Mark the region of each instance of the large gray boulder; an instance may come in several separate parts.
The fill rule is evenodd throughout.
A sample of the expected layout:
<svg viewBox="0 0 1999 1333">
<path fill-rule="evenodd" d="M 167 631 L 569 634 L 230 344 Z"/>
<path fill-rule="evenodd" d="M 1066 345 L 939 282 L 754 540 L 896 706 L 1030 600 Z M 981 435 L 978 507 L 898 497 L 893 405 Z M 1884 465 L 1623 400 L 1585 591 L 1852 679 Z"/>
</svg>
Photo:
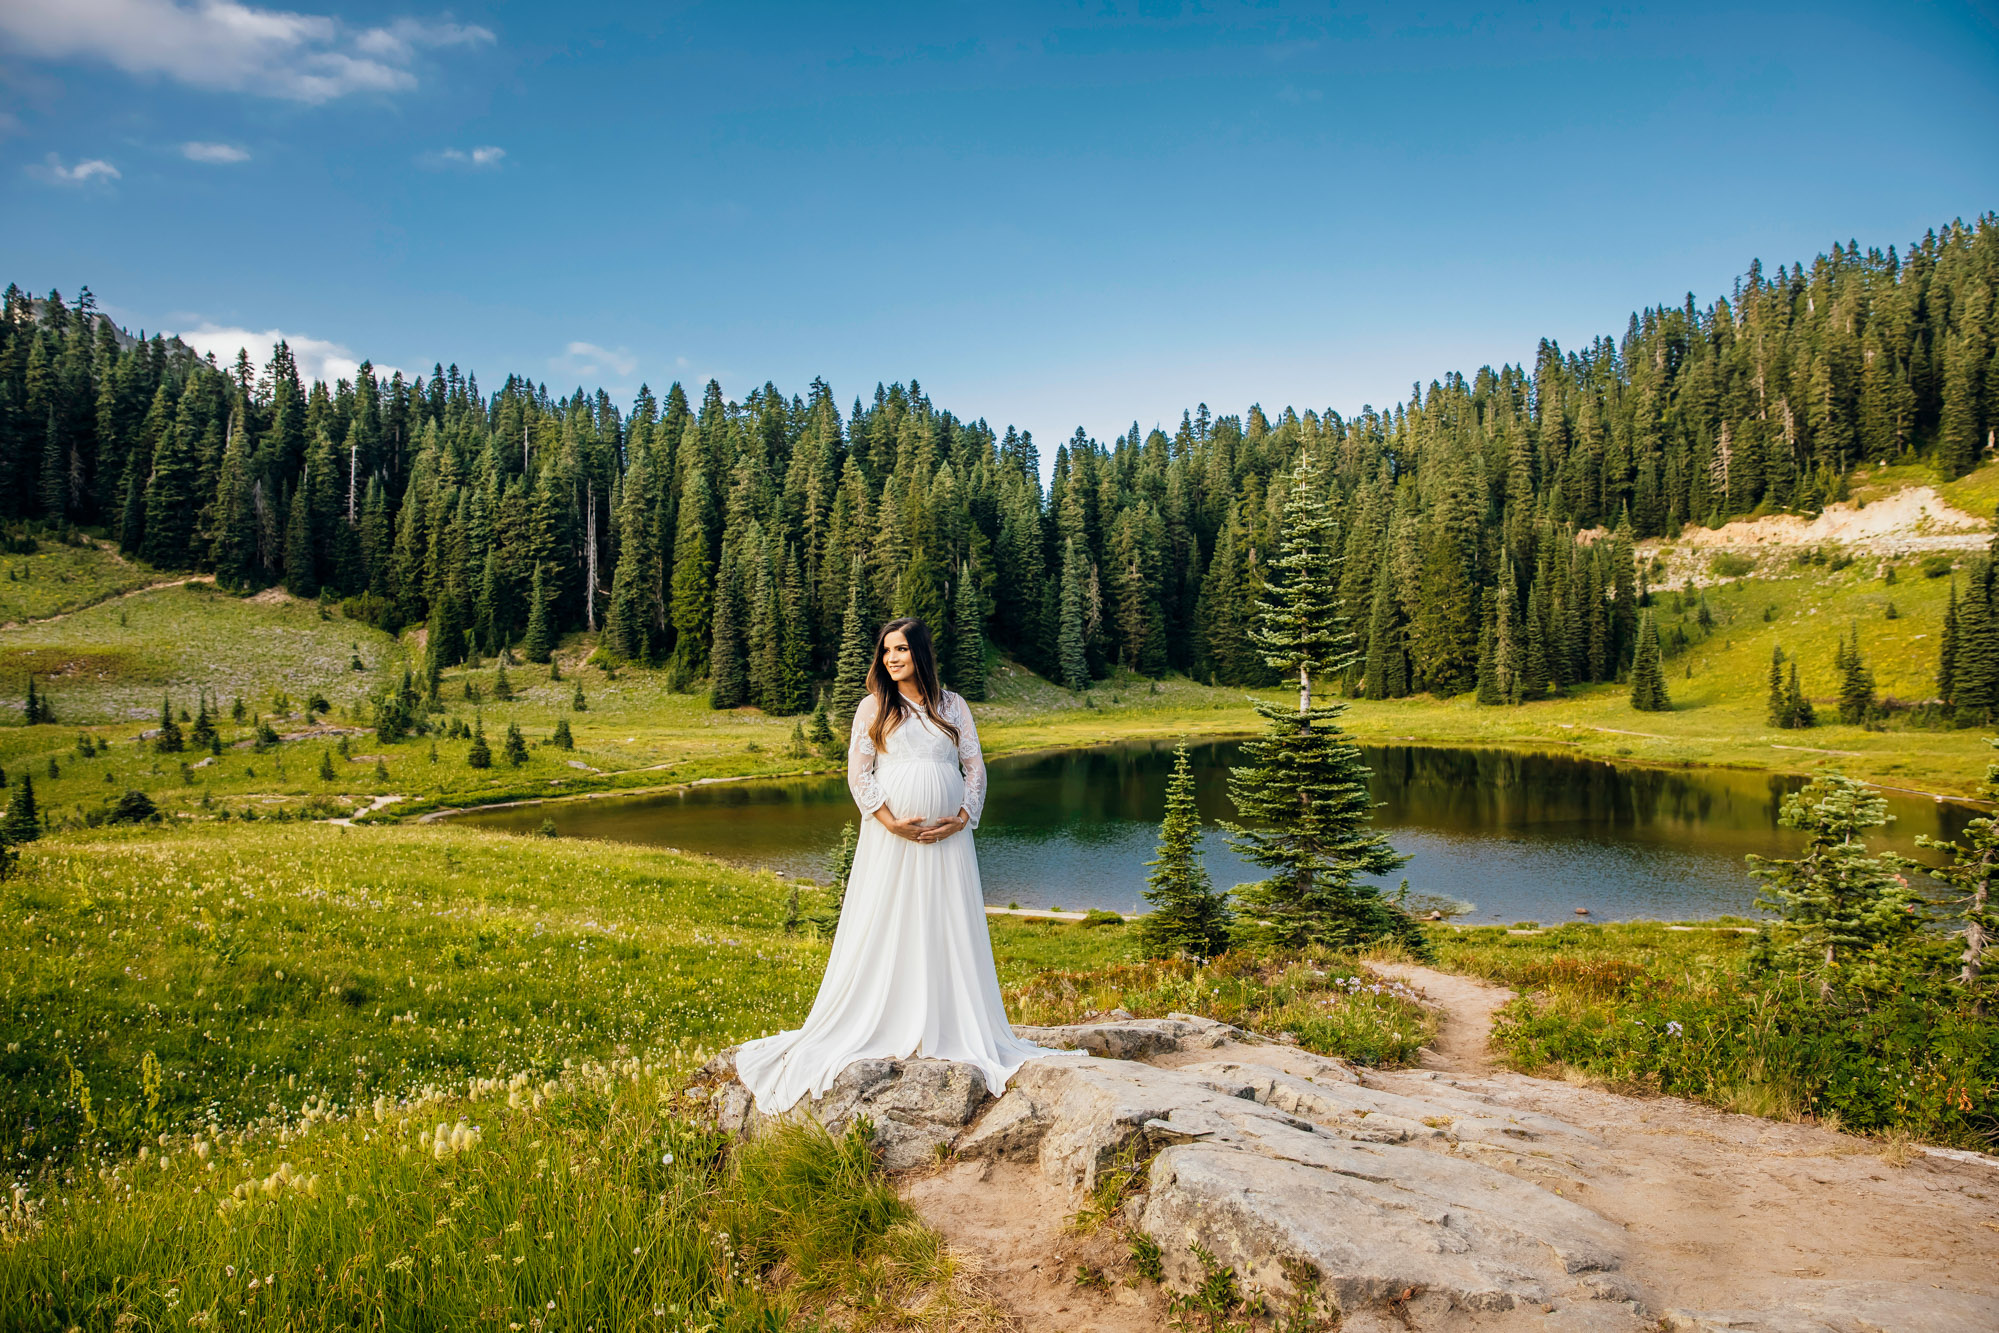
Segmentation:
<svg viewBox="0 0 1999 1333">
<path fill-rule="evenodd" d="M 874 1145 L 886 1167 L 901 1170 L 935 1160 L 991 1098 L 982 1072 L 974 1064 L 923 1058 L 904 1060 L 870 1059 L 848 1065 L 820 1099 L 806 1099 L 778 1117 L 767 1116 L 756 1108 L 748 1090 L 735 1078 L 733 1047 L 708 1062 L 691 1093 L 706 1101 L 717 1124 L 730 1133 L 752 1133 L 773 1120 L 813 1119 L 837 1136 L 846 1133 L 856 1120 L 865 1117 L 872 1123 Z"/>
</svg>

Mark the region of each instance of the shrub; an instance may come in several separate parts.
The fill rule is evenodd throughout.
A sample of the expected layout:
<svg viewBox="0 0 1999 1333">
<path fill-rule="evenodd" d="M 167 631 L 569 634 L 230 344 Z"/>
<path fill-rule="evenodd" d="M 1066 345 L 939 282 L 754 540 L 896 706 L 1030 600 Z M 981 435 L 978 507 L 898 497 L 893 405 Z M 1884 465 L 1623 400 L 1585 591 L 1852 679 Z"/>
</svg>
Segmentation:
<svg viewBox="0 0 1999 1333">
<path fill-rule="evenodd" d="M 1755 561 L 1750 557 L 1734 551 L 1718 551 L 1709 559 L 1709 571 L 1719 578 L 1737 578 L 1750 574 L 1755 567 Z"/>
<path fill-rule="evenodd" d="M 1944 577 L 1951 572 L 1954 564 L 1953 558 L 1948 553 L 1931 553 L 1922 558 L 1919 568 L 1923 577 L 1932 579 Z"/>
</svg>

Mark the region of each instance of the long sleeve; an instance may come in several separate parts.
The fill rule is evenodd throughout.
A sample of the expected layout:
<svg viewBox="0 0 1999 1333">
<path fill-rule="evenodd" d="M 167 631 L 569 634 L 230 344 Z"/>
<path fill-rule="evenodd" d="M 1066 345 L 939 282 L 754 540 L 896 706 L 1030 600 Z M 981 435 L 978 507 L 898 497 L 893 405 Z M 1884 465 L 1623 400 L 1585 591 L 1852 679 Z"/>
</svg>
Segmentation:
<svg viewBox="0 0 1999 1333">
<path fill-rule="evenodd" d="M 877 712 L 877 703 L 871 694 L 862 699 L 855 712 L 848 751 L 848 784 L 854 800 L 864 816 L 870 816 L 886 802 L 875 772 L 877 752 L 869 731 Z"/>
<path fill-rule="evenodd" d="M 948 696 L 947 708 L 951 721 L 959 733 L 958 755 L 965 788 L 963 807 L 969 818 L 968 828 L 977 829 L 987 791 L 987 774 L 974 720 L 969 706 L 961 696 L 953 693 Z"/>
</svg>

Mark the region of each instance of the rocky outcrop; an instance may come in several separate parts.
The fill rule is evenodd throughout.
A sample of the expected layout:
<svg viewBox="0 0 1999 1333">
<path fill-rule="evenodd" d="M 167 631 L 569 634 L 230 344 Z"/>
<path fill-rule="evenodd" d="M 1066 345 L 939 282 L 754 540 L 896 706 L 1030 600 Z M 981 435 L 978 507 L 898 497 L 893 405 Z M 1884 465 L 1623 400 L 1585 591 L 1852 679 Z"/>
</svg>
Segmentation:
<svg viewBox="0 0 1999 1333">
<path fill-rule="evenodd" d="M 973 1066 L 928 1059 L 859 1061 L 842 1073 L 824 1098 L 795 1108 L 838 1133 L 866 1115 L 889 1167 L 912 1167 L 944 1155 L 1030 1162 L 1052 1183 L 1090 1191 L 1114 1165 L 1144 1171 L 1125 1216 L 1159 1243 L 1170 1279 L 1198 1281 L 1197 1246 L 1280 1298 L 1307 1274 L 1346 1310 L 1419 1291 L 1462 1310 L 1504 1311 L 1620 1267 L 1622 1232 L 1584 1207 L 1474 1159 L 1487 1145 L 1536 1148 L 1587 1135 L 1546 1117 L 1504 1112 L 1448 1087 L 1433 1101 L 1363 1087 L 1349 1066 L 1197 1017 L 1175 1017 L 1017 1030 L 1022 1037 L 1070 1053 L 1026 1064 L 995 1100 Z M 725 1052 L 705 1070 L 713 1114 L 730 1131 L 754 1132 L 764 1120 L 733 1075 L 733 1052 Z M 1602 1299 L 1630 1300 L 1625 1283 L 1597 1282 Z"/>
<path fill-rule="evenodd" d="M 1283 1303 L 1308 1284 L 1343 1312 L 1342 1333 L 1396 1333 L 1407 1328 L 1632 1333 L 1669 1328 L 1711 1333 L 1961 1333 L 1999 1327 L 1999 1299 L 1919 1281 L 1810 1280 L 1765 1268 L 1723 1294 L 1680 1279 L 1676 1296 L 1655 1300 L 1647 1289 L 1663 1272 L 1658 1241 L 1643 1249 L 1648 1212 L 1623 1208 L 1628 1230 L 1579 1198 L 1616 1210 L 1620 1179 L 1660 1169 L 1659 1159 L 1636 1171 L 1623 1145 L 1526 1106 L 1505 1080 L 1451 1077 L 1433 1070 L 1368 1071 L 1193 1015 L 1141 1020 L 1119 1013 L 1093 1024 L 1015 1030 L 1063 1053 L 1026 1064 L 996 1098 L 975 1067 L 930 1059 L 860 1061 L 842 1073 L 824 1098 L 793 1109 L 839 1133 L 866 1116 L 885 1163 L 903 1169 L 954 1157 L 971 1190 L 1027 1178 L 1039 1192 L 1071 1198 L 1110 1183 L 1123 1228 L 1156 1241 L 1169 1283 L 1187 1290 L 1203 1277 L 1202 1254 Z M 733 1051 L 713 1060 L 695 1089 L 719 1123 L 734 1132 L 756 1132 L 765 1122 L 734 1075 Z"/>
</svg>

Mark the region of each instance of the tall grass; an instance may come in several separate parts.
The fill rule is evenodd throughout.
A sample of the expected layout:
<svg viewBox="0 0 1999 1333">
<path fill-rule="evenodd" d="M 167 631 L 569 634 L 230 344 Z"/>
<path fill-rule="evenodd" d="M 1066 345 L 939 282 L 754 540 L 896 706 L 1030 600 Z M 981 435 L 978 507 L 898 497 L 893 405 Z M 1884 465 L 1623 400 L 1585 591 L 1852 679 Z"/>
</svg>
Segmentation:
<svg viewBox="0 0 1999 1333">
<path fill-rule="evenodd" d="M 979 1311 L 954 1258 L 916 1219 L 875 1165 L 864 1124 L 838 1140 L 800 1124 L 737 1145 L 676 1111 L 677 1072 L 633 1060 L 576 1066 L 557 1079 L 476 1080 L 450 1099 L 436 1093 L 253 1128 L 164 1136 L 135 1156 L 79 1163 L 59 1191 L 16 1205 L 0 1230 L 0 1325 L 12 1330 L 238 1329 L 557 1330 L 816 1330 L 829 1315 L 845 1328 L 936 1326 Z"/>
<path fill-rule="evenodd" d="M 1496 928 L 1435 932 L 1442 964 L 1512 985 L 1525 993 L 1497 1016 L 1493 1039 L 1514 1065 L 1529 1071 L 1575 1069 L 1632 1092 L 1653 1091 L 1694 1098 L 1728 1109 L 1779 1118 L 1813 1117 L 1865 1132 L 1895 1132 L 1986 1151 L 1999 1147 L 1999 1024 L 1975 1011 L 1940 974 L 1945 941 L 1928 941 L 1890 986 L 1824 1003 L 1815 985 L 1751 966 L 1749 936 L 1724 929 L 1677 931 L 1651 922 L 1610 925 L 1573 924 L 1535 936 L 1511 936 Z"/>
<path fill-rule="evenodd" d="M 795 1023 L 811 1001 L 825 944 L 781 931 L 783 892 L 773 877 L 650 849 L 432 827 L 348 829 L 320 824 L 257 824 L 65 835 L 26 846 L 18 874 L 0 886 L 0 1015 L 0 1140 L 15 1171 L 88 1147 L 126 1150 L 199 1123 L 237 1124 L 314 1105 L 346 1107 L 502 1070 L 546 1076 L 577 1060 L 631 1056 L 662 1063 Z"/>
</svg>

